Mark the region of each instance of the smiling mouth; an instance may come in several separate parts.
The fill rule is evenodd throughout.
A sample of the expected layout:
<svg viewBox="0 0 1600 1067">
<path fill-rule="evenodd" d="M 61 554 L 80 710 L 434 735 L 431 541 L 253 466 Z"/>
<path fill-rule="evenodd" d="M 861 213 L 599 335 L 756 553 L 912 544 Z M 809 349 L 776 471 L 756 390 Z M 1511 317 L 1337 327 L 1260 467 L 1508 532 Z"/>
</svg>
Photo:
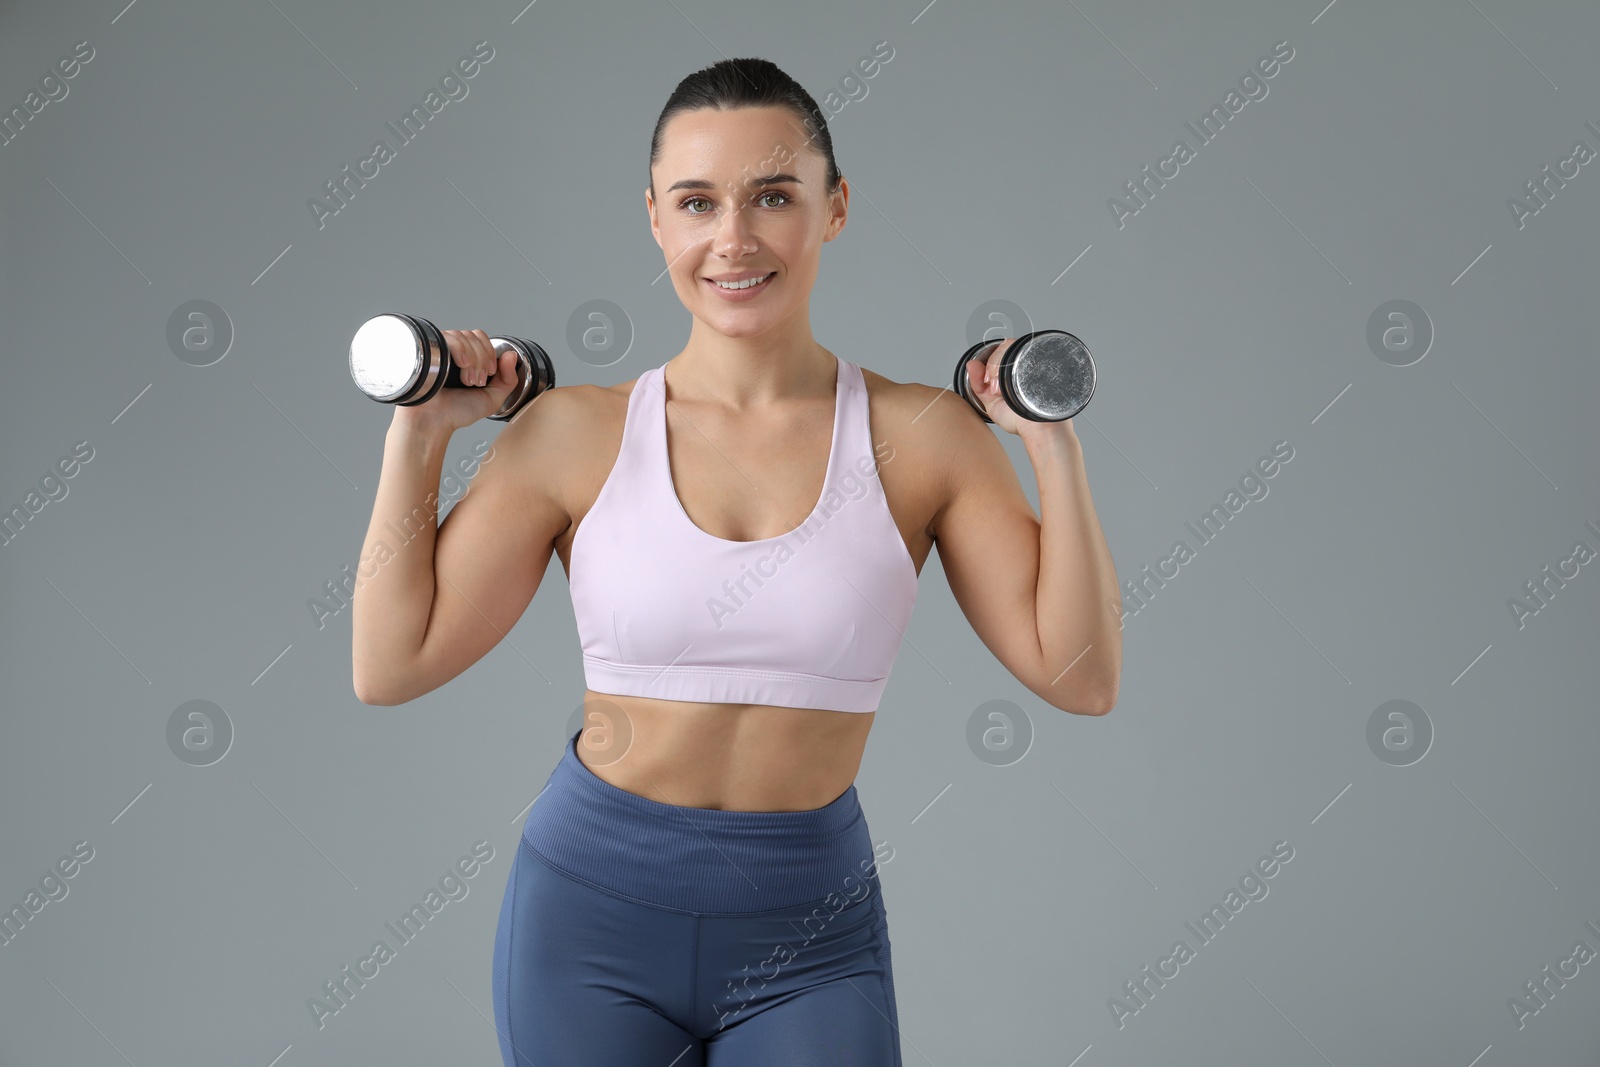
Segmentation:
<svg viewBox="0 0 1600 1067">
<path fill-rule="evenodd" d="M 737 287 L 728 286 L 709 279 L 705 279 L 709 285 L 720 291 L 732 293 L 748 292 L 761 289 L 772 280 L 776 272 L 769 272 L 766 276 L 753 284 L 743 283 Z"/>
</svg>

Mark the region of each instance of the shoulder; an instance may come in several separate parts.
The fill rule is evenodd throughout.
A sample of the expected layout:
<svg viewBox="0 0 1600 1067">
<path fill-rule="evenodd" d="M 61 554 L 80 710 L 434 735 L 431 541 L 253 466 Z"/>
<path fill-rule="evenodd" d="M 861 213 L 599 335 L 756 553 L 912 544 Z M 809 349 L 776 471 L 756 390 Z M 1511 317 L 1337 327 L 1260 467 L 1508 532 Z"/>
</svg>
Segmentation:
<svg viewBox="0 0 1600 1067">
<path fill-rule="evenodd" d="M 903 415 L 908 422 L 915 419 L 918 425 L 925 422 L 948 430 L 953 425 L 962 425 L 966 416 L 981 425 L 985 425 L 972 407 L 949 388 L 917 382 L 901 382 L 893 380 L 859 364 L 871 403 L 896 421 Z"/>
<path fill-rule="evenodd" d="M 897 382 L 862 366 L 862 376 L 868 392 L 874 445 L 880 466 L 905 451 L 917 457 L 911 466 L 918 470 L 922 501 L 929 518 L 927 528 L 931 534 L 960 488 L 983 478 L 998 461 L 1010 466 L 1003 448 L 984 419 L 952 389 L 918 382 Z"/>
<path fill-rule="evenodd" d="M 549 388 L 528 404 L 508 425 L 504 434 L 508 444 L 520 443 L 570 451 L 587 451 L 608 436 L 619 436 L 630 395 L 639 378 L 609 386 L 583 383 Z"/>
<path fill-rule="evenodd" d="M 549 388 L 528 404 L 509 422 L 494 443 L 494 454 L 506 457 L 526 488 L 573 515 L 573 503 L 592 479 L 595 470 L 608 470 L 618 454 L 630 393 L 638 378 L 610 386 L 583 383 Z"/>
<path fill-rule="evenodd" d="M 987 422 L 963 399 L 949 388 L 916 382 L 898 382 L 862 366 L 862 373 L 872 410 L 875 444 L 886 440 L 892 445 L 901 442 L 918 450 L 943 477 L 963 467 L 965 457 L 984 450 L 984 442 L 997 445 Z"/>
<path fill-rule="evenodd" d="M 519 454 L 537 450 L 542 453 L 547 449 L 569 447 L 596 418 L 602 417 L 609 406 L 610 388 L 587 384 L 549 387 L 525 406 L 507 425 L 499 441 Z"/>
</svg>

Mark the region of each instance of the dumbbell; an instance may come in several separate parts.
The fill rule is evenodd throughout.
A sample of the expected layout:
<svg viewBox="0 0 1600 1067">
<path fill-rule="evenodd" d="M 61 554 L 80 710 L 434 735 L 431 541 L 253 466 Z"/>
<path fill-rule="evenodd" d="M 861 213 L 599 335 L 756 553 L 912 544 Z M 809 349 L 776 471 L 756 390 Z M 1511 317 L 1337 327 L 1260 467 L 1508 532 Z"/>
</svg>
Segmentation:
<svg viewBox="0 0 1600 1067">
<path fill-rule="evenodd" d="M 1002 400 L 1020 417 L 1037 422 L 1059 422 L 1073 417 L 1087 406 L 1096 383 L 1095 365 L 1087 348 L 1079 338 L 1065 331 L 1051 329 L 1028 332 L 1011 343 L 997 370 Z M 973 359 L 987 359 L 1004 339 L 981 341 L 962 353 L 954 374 L 954 391 L 969 403 L 986 422 L 993 423 L 981 403 L 972 396 L 965 366 Z"/>
<path fill-rule="evenodd" d="M 403 406 L 418 406 L 435 396 L 441 388 L 480 388 L 465 385 L 441 330 L 424 317 L 386 312 L 368 319 L 356 332 L 350 346 L 349 363 L 352 377 L 359 389 L 374 401 Z M 516 383 L 499 410 L 487 418 L 507 422 L 538 395 L 555 385 L 554 365 L 545 350 L 536 343 L 514 336 L 490 337 L 497 356 L 508 350 L 516 357 Z"/>
</svg>

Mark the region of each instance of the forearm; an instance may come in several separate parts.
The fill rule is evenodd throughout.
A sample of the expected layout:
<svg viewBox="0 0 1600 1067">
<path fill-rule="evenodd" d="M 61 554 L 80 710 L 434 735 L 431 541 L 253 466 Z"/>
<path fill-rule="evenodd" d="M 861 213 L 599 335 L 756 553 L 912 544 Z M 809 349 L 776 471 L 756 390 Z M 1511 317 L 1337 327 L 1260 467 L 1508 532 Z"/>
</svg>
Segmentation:
<svg viewBox="0 0 1600 1067">
<path fill-rule="evenodd" d="M 1107 708 L 1114 702 L 1120 677 L 1121 649 L 1120 596 L 1113 560 L 1093 505 L 1079 440 L 1068 423 L 1054 423 L 1031 427 L 1022 436 L 1038 481 L 1041 517 L 1039 567 L 1034 610 L 1045 684 L 1051 692 L 1066 689 L 1093 696 L 1098 704 Z"/>
<path fill-rule="evenodd" d="M 380 704 L 402 698 L 404 671 L 424 642 L 435 593 L 434 549 L 437 532 L 438 489 L 450 433 L 418 426 L 403 416 L 391 423 L 387 436 L 372 516 L 362 548 L 352 609 L 354 686 L 361 699 Z"/>
</svg>

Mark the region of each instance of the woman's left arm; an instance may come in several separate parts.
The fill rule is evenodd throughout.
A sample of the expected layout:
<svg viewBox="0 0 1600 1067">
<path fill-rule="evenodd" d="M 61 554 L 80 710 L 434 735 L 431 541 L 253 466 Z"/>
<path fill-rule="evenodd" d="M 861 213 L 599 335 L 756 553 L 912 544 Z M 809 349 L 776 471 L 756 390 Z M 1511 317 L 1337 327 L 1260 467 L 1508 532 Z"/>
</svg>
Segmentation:
<svg viewBox="0 0 1600 1067">
<path fill-rule="evenodd" d="M 1117 701 L 1121 662 L 1120 594 L 1113 561 L 1092 503 L 1081 447 L 1070 421 L 1043 424 L 1019 418 L 1004 402 L 985 370 L 997 367 L 1008 345 L 1001 345 L 983 362 L 968 364 L 972 391 L 998 427 L 1021 436 L 1038 480 L 1041 516 L 1036 517 L 1024 494 L 1008 453 L 972 409 L 961 401 L 939 414 L 950 432 L 943 436 L 947 495 L 931 527 L 942 565 L 959 605 L 982 641 L 1020 682 L 1052 706 L 1075 714 L 1104 715 Z"/>
</svg>

